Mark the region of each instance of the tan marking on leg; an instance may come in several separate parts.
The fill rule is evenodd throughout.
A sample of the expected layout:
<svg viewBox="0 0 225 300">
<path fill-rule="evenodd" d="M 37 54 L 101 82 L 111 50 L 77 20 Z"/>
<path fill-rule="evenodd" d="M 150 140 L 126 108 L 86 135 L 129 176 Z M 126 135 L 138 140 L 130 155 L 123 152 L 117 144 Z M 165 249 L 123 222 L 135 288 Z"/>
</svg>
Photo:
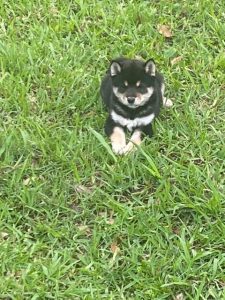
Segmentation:
<svg viewBox="0 0 225 300">
<path fill-rule="evenodd" d="M 140 145 L 141 143 L 141 131 L 137 129 L 138 130 L 135 130 L 131 137 L 130 141 L 123 150 L 123 154 L 127 154 L 133 150 L 135 145 Z"/>
<path fill-rule="evenodd" d="M 173 106 L 173 102 L 169 99 L 164 96 L 165 88 L 165 84 L 163 83 L 162 82 L 161 91 L 163 99 L 163 106 L 165 107 L 169 107 Z"/>
<path fill-rule="evenodd" d="M 163 106 L 166 107 L 172 107 L 173 105 L 173 104 L 172 100 L 169 99 L 165 97 L 163 97 Z"/>
<path fill-rule="evenodd" d="M 165 84 L 163 82 L 161 86 L 161 92 L 164 99 L 165 86 Z"/>
<path fill-rule="evenodd" d="M 123 149 L 126 145 L 125 133 L 123 129 L 119 127 L 114 127 L 114 129 L 112 135 L 110 136 L 112 147 L 113 152 L 117 154 L 121 154 L 123 153 Z"/>
</svg>

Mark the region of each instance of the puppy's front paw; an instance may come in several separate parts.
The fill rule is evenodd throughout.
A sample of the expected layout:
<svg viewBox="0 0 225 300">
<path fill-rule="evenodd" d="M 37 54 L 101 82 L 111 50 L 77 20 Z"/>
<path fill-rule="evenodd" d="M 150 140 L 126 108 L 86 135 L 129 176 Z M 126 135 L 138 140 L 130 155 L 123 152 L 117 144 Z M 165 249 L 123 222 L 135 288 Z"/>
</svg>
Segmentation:
<svg viewBox="0 0 225 300">
<path fill-rule="evenodd" d="M 135 149 L 134 144 L 131 142 L 130 142 L 125 146 L 122 147 L 119 145 L 120 146 L 116 145 L 112 145 L 112 149 L 115 154 L 122 155 L 126 155 L 130 153 L 131 151 Z"/>
<path fill-rule="evenodd" d="M 166 107 L 172 107 L 173 105 L 173 104 L 172 100 L 169 99 L 165 97 L 163 99 L 163 106 Z"/>
<path fill-rule="evenodd" d="M 123 129 L 119 127 L 115 126 L 117 127 L 114 127 L 113 132 L 110 137 L 112 145 L 112 149 L 115 154 L 123 154 L 123 149 L 126 145 L 125 133 Z"/>
<path fill-rule="evenodd" d="M 135 147 L 141 144 L 141 131 L 137 129 L 136 129 L 132 135 L 130 141 L 128 143 L 124 148 L 123 146 L 122 152 L 120 154 L 126 155 L 130 153 L 132 151 L 138 149 Z"/>
<path fill-rule="evenodd" d="M 137 148 L 133 146 L 135 145 L 131 142 L 130 142 L 122 149 L 122 153 L 120 154 L 127 155 L 133 150 Z"/>
<path fill-rule="evenodd" d="M 125 145 L 117 144 L 118 143 L 113 143 L 112 145 L 112 149 L 114 153 L 120 155 L 124 154 L 124 149 L 126 148 Z"/>
</svg>

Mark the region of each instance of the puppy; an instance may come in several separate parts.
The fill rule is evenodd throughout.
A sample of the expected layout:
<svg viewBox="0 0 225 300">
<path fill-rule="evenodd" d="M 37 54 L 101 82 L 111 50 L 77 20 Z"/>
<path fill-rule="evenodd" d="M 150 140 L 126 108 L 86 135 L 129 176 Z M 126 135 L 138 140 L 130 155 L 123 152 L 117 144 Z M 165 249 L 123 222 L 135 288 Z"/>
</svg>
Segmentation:
<svg viewBox="0 0 225 300">
<path fill-rule="evenodd" d="M 146 135 L 150 137 L 153 135 L 152 124 L 153 120 L 159 115 L 161 105 L 168 106 L 166 107 L 172 106 L 172 101 L 164 97 L 165 85 L 163 75 L 156 71 L 156 67 L 154 61 L 151 59 L 145 62 L 140 60 L 121 58 L 117 58 L 111 62 L 110 66 L 105 76 L 102 81 L 100 90 L 101 96 L 109 114 L 105 124 L 105 134 L 110 137 L 113 153 L 124 155 L 132 150 L 135 144 L 140 145 L 143 135 Z M 125 136 L 126 130 L 130 131 L 132 135 L 127 145 Z"/>
</svg>

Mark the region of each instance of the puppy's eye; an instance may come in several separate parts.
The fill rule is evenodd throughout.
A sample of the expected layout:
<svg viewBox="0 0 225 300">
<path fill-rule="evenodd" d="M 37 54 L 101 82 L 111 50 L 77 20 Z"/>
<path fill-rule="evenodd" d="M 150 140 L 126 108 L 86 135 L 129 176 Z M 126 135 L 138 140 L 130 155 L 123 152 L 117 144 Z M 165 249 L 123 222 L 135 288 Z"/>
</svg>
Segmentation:
<svg viewBox="0 0 225 300">
<path fill-rule="evenodd" d="M 140 83 L 140 84 L 136 86 L 139 88 L 144 88 L 144 84 Z"/>
<path fill-rule="evenodd" d="M 143 87 L 143 85 L 141 81 L 137 81 L 136 83 L 136 87 L 140 87 L 139 88 Z"/>
</svg>

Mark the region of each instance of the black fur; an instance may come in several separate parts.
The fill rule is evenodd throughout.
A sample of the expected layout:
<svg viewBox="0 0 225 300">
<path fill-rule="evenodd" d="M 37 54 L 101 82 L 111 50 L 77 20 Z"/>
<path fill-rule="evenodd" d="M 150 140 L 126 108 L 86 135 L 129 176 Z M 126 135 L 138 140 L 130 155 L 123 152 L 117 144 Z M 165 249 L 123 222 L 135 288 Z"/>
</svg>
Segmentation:
<svg viewBox="0 0 225 300">
<path fill-rule="evenodd" d="M 154 113 L 155 119 L 159 114 L 161 105 L 163 101 L 162 88 L 164 81 L 163 77 L 159 72 L 155 71 L 155 65 L 153 59 L 146 62 L 138 60 L 132 60 L 124 58 L 117 58 L 111 62 L 111 64 L 105 76 L 102 81 L 100 90 L 101 96 L 109 114 L 105 124 L 105 133 L 109 136 L 111 135 L 115 126 L 121 127 L 126 131 L 126 127 L 113 120 L 111 114 L 113 110 L 116 114 L 130 120 L 135 120 L 136 118 L 140 118 L 148 116 Z M 119 92 L 131 98 L 141 94 L 145 94 L 147 92 L 147 88 L 153 88 L 153 92 L 147 100 L 143 102 L 144 104 L 139 106 L 131 107 L 127 104 L 120 101 L 113 91 L 113 87 L 117 88 Z M 138 128 L 146 135 L 151 137 L 153 133 L 151 122 L 149 124 L 132 128 L 132 131 Z M 137 82 L 140 82 L 140 87 L 136 86 Z M 128 87 L 124 84 L 128 82 Z"/>
</svg>

